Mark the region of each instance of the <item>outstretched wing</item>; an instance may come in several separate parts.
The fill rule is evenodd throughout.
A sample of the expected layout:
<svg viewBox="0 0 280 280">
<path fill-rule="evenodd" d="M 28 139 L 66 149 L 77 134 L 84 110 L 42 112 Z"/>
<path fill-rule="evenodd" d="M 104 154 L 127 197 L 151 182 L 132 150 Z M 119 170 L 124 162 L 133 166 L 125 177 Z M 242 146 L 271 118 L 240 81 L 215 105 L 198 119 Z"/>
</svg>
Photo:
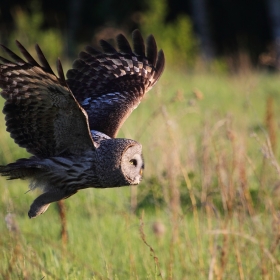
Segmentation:
<svg viewBox="0 0 280 280">
<path fill-rule="evenodd" d="M 117 36 L 118 52 L 106 41 L 101 40 L 100 43 L 104 53 L 97 51 L 91 47 L 87 47 L 85 52 L 81 52 L 78 59 L 73 63 L 73 68 L 67 72 L 67 82 L 76 99 L 87 112 L 89 119 L 90 129 L 99 131 L 106 134 L 111 137 L 115 137 L 120 127 L 133 110 L 138 106 L 146 92 L 156 83 L 163 71 L 165 61 L 163 51 L 157 52 L 157 46 L 154 38 L 151 34 L 147 39 L 146 48 L 142 37 L 139 31 L 135 30 L 132 35 L 134 51 L 133 52 L 126 38 L 121 34 Z"/>
<path fill-rule="evenodd" d="M 59 60 L 57 66 L 59 77 L 54 74 L 46 59 L 38 45 L 35 47 L 42 66 L 38 64 L 35 60 L 18 41 L 17 46 L 27 61 L 24 60 L 3 45 L 2 47 L 15 62 L 12 62 L 0 56 L 2 63 L 0 66 L 0 88 L 2 88 L 1 96 L 6 100 L 3 112 L 5 115 L 7 130 L 18 145 L 27 149 L 27 151 L 37 156 L 47 157 L 48 156 L 54 156 L 65 153 L 77 154 L 87 149 L 94 149 L 94 145 L 91 138 L 86 113 L 80 106 L 69 89 L 65 80 L 63 70 Z"/>
</svg>

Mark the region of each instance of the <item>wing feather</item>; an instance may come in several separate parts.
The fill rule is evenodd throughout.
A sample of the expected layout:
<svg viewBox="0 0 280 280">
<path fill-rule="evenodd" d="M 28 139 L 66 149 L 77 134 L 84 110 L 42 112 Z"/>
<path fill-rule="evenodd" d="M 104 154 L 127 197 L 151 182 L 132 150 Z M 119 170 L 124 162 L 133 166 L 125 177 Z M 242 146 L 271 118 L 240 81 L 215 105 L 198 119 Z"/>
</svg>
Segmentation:
<svg viewBox="0 0 280 280">
<path fill-rule="evenodd" d="M 136 29 L 132 34 L 133 52 L 126 38 L 121 34 L 117 36 L 117 43 L 119 52 L 103 39 L 100 43 L 104 53 L 100 52 L 90 47 L 86 47 L 85 51 L 81 52 L 73 64 L 73 68 L 66 73 L 67 78 L 66 82 L 80 104 L 88 113 L 90 129 L 102 132 L 111 137 L 115 137 L 120 127 L 133 110 L 137 107 L 146 92 L 151 89 L 160 77 L 164 69 L 164 65 L 165 61 L 163 51 L 157 52 L 157 46 L 154 38 L 151 34 L 147 40 L 146 47 L 141 33 Z"/>
<path fill-rule="evenodd" d="M 0 86 L 2 89 L 1 96 L 6 100 L 3 111 L 5 115 L 7 130 L 18 145 L 27 149 L 27 151 L 39 157 L 55 156 L 67 153 L 70 154 L 77 154 L 89 149 L 94 149 L 94 144 L 90 135 L 89 127 L 86 113 L 80 106 L 69 89 L 64 76 L 62 66 L 58 59 L 57 66 L 59 77 L 55 76 L 43 53 L 37 44 L 36 49 L 40 61 L 43 66 L 40 66 L 21 44 L 17 42 L 19 49 L 27 61 L 25 61 L 10 50 L 4 46 L 2 46 L 7 53 L 15 62 L 12 62 L 6 59 L 1 59 L 4 64 L 0 64 Z"/>
<path fill-rule="evenodd" d="M 108 53 L 109 54 L 113 54 L 117 53 L 117 52 L 113 46 L 106 41 L 104 40 L 100 40 L 100 44 L 104 52 Z"/>
<path fill-rule="evenodd" d="M 132 50 L 128 41 L 124 35 L 120 34 L 119 34 L 116 39 L 117 39 L 117 43 L 120 50 L 120 52 L 125 53 L 132 53 Z"/>
<path fill-rule="evenodd" d="M 86 48 L 85 48 L 88 53 L 95 56 L 95 55 L 103 53 L 90 46 L 86 46 Z"/>
<path fill-rule="evenodd" d="M 165 60 L 164 53 L 161 49 L 158 53 L 158 55 L 156 63 L 156 68 L 157 70 L 154 76 L 154 79 L 157 80 L 159 79 L 164 69 L 165 65 Z"/>
<path fill-rule="evenodd" d="M 14 53 L 9 49 L 5 46 L 1 44 L 1 46 L 8 55 L 19 64 L 24 64 L 25 62 L 24 60 Z"/>
<path fill-rule="evenodd" d="M 57 59 L 57 70 L 60 81 L 64 84 L 66 84 L 66 82 L 64 73 L 62 65 L 60 59 Z"/>
<path fill-rule="evenodd" d="M 40 67 L 40 66 L 37 62 L 29 53 L 20 42 L 16 40 L 17 47 L 18 47 L 20 51 L 24 56 L 27 61 L 34 66 Z M 23 64 L 24 63 L 26 62 L 22 60 Z"/>
<path fill-rule="evenodd" d="M 135 30 L 132 34 L 133 44 L 134 51 L 135 53 L 136 54 L 142 57 L 145 57 L 145 46 L 143 38 L 139 30 Z"/>
<path fill-rule="evenodd" d="M 35 49 L 40 62 L 42 65 L 45 71 L 49 73 L 54 75 L 55 77 L 55 75 L 47 60 L 44 55 L 41 49 L 37 43 L 35 46 Z"/>
<path fill-rule="evenodd" d="M 147 39 L 147 58 L 153 66 L 156 66 L 157 56 L 157 46 L 153 35 L 149 35 Z"/>
</svg>

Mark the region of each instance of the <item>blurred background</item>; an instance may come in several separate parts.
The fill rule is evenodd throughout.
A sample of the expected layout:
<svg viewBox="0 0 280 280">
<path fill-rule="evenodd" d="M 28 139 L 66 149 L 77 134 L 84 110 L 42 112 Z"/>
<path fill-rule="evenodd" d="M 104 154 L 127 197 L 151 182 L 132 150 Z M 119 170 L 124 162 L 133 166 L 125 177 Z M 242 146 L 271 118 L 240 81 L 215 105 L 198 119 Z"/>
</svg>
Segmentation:
<svg viewBox="0 0 280 280">
<path fill-rule="evenodd" d="M 145 37 L 154 34 L 158 47 L 164 50 L 166 61 L 164 73 L 154 88 L 145 97 L 121 128 L 118 137 L 134 139 L 142 144 L 145 161 L 144 179 L 139 186 L 108 189 L 85 189 L 59 204 L 52 204 L 46 213 L 31 221 L 27 215 L 31 203 L 39 195 L 40 190 L 29 191 L 28 182 L 0 177 L 0 279 L 191 279 L 242 279 L 280 279 L 280 140 L 279 136 L 280 122 L 280 0 L 274 0 L 117 0 L 0 0 L 0 41 L 18 54 L 14 41 L 19 40 L 36 59 L 34 45 L 38 43 L 52 66 L 60 56 L 65 73 L 79 53 L 88 44 L 98 47 L 98 40 L 104 39 L 115 45 L 116 34 L 123 33 L 131 43 L 131 32 L 137 27 Z M 4 115 L 0 113 L 0 164 L 6 164 L 31 155 L 17 146 L 6 131 Z M 0 97 L 0 104 L 3 109 L 4 100 Z M 1 56 L 7 57 L 2 50 Z"/>
<path fill-rule="evenodd" d="M 146 35 L 151 32 L 157 37 L 160 45 L 164 45 L 165 51 L 170 62 L 190 67 L 194 66 L 195 59 L 200 58 L 207 62 L 219 59 L 231 70 L 235 70 L 242 64 L 248 64 L 254 67 L 265 66 L 279 69 L 280 5 L 279 0 L 224 0 L 155 0 L 147 1 L 81 0 L 58 1 L 52 0 L 1 0 L 0 5 L 0 42 L 10 46 L 16 37 L 25 44 L 33 44 L 37 42 L 43 45 L 48 43 L 47 54 L 65 56 L 73 59 L 81 45 L 90 43 L 95 44 L 99 38 L 108 39 L 114 38 L 117 33 L 122 32 L 126 34 L 130 33 L 133 29 L 138 28 Z"/>
</svg>

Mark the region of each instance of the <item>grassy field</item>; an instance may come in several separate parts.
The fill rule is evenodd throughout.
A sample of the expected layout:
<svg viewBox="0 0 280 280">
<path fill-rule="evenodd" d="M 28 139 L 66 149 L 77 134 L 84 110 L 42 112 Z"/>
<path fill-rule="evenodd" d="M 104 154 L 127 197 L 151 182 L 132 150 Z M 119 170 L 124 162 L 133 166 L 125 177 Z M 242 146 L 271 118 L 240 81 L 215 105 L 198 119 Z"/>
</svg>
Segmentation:
<svg viewBox="0 0 280 280">
<path fill-rule="evenodd" d="M 280 76 L 246 71 L 237 75 L 211 74 L 202 72 L 198 74 L 166 71 L 161 80 L 124 125 L 118 137 L 133 138 L 143 144 L 145 160 L 145 179 L 137 188 L 93 189 L 84 190 L 65 201 L 67 236 L 61 234 L 61 218 L 56 204 L 52 205 L 46 213 L 29 221 L 27 214 L 30 205 L 38 193 L 28 192 L 28 181 L 10 181 L 0 178 L 0 226 L 1 230 L 0 247 L 0 279 L 7 279 L 280 279 L 280 176 L 279 156 Z M 25 151 L 16 146 L 5 131 L 3 115 L 0 126 L 1 165 L 27 155 Z"/>
</svg>

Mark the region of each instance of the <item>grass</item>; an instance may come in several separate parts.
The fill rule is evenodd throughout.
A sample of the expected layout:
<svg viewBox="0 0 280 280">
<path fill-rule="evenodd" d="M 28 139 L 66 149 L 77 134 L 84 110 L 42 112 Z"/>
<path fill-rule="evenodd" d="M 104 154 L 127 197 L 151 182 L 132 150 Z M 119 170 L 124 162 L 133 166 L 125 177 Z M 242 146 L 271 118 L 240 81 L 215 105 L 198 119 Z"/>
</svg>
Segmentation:
<svg viewBox="0 0 280 280">
<path fill-rule="evenodd" d="M 30 205 L 37 195 L 36 191 L 25 194 L 28 189 L 28 183 L 23 181 L 10 181 L 0 178 L 1 201 L 0 206 L 0 225 L 1 229 L 0 250 L 0 275 L 5 279 L 279 279 L 280 271 L 280 222 L 279 213 L 280 199 L 278 158 L 280 154 L 278 132 L 279 128 L 280 80 L 277 75 L 249 72 L 233 75 L 220 74 L 171 72 L 167 70 L 161 80 L 127 121 L 121 130 L 119 136 L 135 139 L 143 144 L 145 160 L 145 179 L 137 188 L 95 189 L 84 190 L 65 201 L 68 241 L 62 241 L 60 216 L 54 203 L 44 215 L 30 221 L 26 215 Z M 4 121 L 0 121 L 1 164 L 26 156 L 25 152 L 14 144 L 5 131 Z"/>
</svg>

